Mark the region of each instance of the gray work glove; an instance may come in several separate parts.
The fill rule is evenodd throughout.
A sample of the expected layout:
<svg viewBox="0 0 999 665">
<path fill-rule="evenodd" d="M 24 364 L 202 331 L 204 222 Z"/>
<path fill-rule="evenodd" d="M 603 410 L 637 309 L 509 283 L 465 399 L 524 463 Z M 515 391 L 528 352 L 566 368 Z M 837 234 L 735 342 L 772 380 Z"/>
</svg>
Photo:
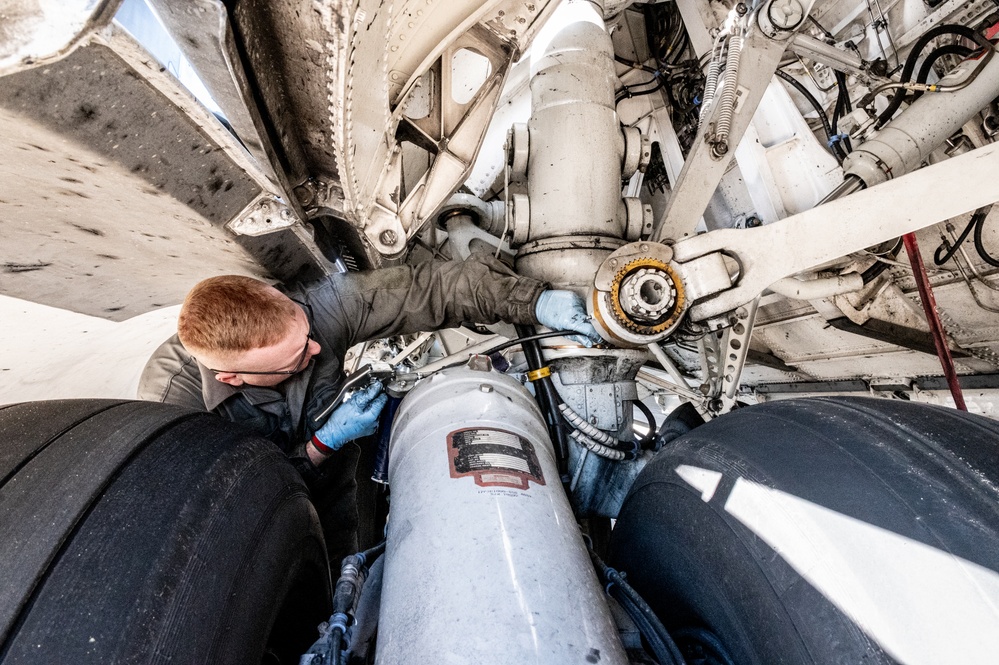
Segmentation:
<svg viewBox="0 0 999 665">
<path fill-rule="evenodd" d="M 382 392 L 382 383 L 375 381 L 369 385 L 353 394 L 348 400 L 334 410 L 326 422 L 312 437 L 322 445 L 316 447 L 322 452 L 327 453 L 335 451 L 349 441 L 375 433 L 381 411 L 387 402 L 388 396 Z"/>
<path fill-rule="evenodd" d="M 603 341 L 590 322 L 583 299 L 574 292 L 565 290 L 548 290 L 541 293 L 536 304 L 535 315 L 541 324 L 553 330 L 571 330 L 582 334 L 572 335 L 569 338 L 588 347 Z"/>
</svg>

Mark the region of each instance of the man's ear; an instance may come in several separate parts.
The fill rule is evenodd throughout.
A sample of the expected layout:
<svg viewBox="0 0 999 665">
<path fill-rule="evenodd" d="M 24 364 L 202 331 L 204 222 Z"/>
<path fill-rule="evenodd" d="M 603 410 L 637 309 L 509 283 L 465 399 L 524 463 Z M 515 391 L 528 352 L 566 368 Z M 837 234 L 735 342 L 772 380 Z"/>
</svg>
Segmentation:
<svg viewBox="0 0 999 665">
<path fill-rule="evenodd" d="M 216 372 L 215 377 L 217 381 L 236 387 L 238 387 L 244 384 L 244 382 L 239 374 L 228 372 Z"/>
</svg>

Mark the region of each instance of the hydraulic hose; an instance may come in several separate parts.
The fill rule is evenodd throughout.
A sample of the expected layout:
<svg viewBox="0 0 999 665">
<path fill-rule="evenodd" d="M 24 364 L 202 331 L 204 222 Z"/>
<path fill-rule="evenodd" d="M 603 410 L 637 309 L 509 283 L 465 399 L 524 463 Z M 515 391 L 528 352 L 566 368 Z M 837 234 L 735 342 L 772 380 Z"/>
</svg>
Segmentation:
<svg viewBox="0 0 999 665">
<path fill-rule="evenodd" d="M 924 48 L 934 39 L 946 34 L 952 34 L 974 41 L 988 50 L 991 56 L 992 47 L 991 43 L 977 32 L 964 26 L 953 24 L 946 24 L 930 29 L 917 40 L 910 51 L 903 68 L 897 89 L 886 108 L 878 117 L 876 126 L 879 128 L 885 125 L 902 105 L 907 93 L 904 85 L 910 82 L 914 73 L 916 64 Z"/>
<path fill-rule="evenodd" d="M 549 433 L 555 449 L 559 474 L 565 482 L 568 478 L 568 434 L 558 410 L 560 399 L 549 376 L 542 376 L 533 382 L 535 386 L 535 395 L 549 428 Z M 545 367 L 539 342 L 535 339 L 521 342 L 529 368 L 533 371 L 538 371 Z M 515 328 L 519 337 L 525 339 L 532 337 L 534 333 L 532 325 L 516 324 Z"/>
<path fill-rule="evenodd" d="M 590 554 L 601 580 L 605 583 L 607 591 L 617 600 L 635 623 L 648 644 L 659 665 L 686 665 L 685 659 L 674 641 L 652 609 L 637 592 L 624 580 L 624 576 L 618 571 L 606 565 L 591 548 Z"/>
<path fill-rule="evenodd" d="M 934 264 L 940 266 L 947 262 L 958 250 L 974 229 L 979 237 L 980 233 L 976 227 L 982 224 L 989 213 L 991 206 L 986 206 L 975 211 L 967 225 L 955 241 L 952 246 L 945 236 L 940 246 L 938 246 L 934 253 Z M 977 243 L 975 248 L 978 249 Z"/>
<path fill-rule="evenodd" d="M 958 55 L 962 57 L 966 57 L 972 53 L 972 49 L 959 44 L 949 44 L 940 47 L 932 51 L 924 60 L 920 66 L 916 76 L 916 82 L 922 84 L 926 83 L 932 67 L 938 59 L 947 55 Z M 918 99 L 923 94 L 923 90 L 914 92 L 914 99 Z"/>
<path fill-rule="evenodd" d="M 989 211 L 992 209 L 990 205 L 983 215 L 981 215 L 980 219 L 975 226 L 973 239 L 975 248 L 981 259 L 991 266 L 995 267 L 999 267 L 999 261 L 988 253 L 984 246 L 982 235 L 984 227 L 984 223 Z"/>
<path fill-rule="evenodd" d="M 574 430 L 569 433 L 570 438 L 578 443 L 588 450 L 601 457 L 615 461 L 619 461 L 624 460 L 627 456 L 627 452 L 601 444 L 584 434 L 578 430 Z"/>
<path fill-rule="evenodd" d="M 383 541 L 373 548 L 345 557 L 341 564 L 341 573 L 334 590 L 333 605 L 333 612 L 329 620 L 320 627 L 321 636 L 300 659 L 300 665 L 341 665 L 343 651 L 346 646 L 345 639 L 350 619 L 349 613 L 353 611 L 368 573 L 368 564 L 382 554 L 386 548 Z"/>
<path fill-rule="evenodd" d="M 827 144 L 838 162 L 842 163 L 843 157 L 836 149 L 834 139 L 835 132 L 821 104 L 804 85 L 782 70 L 777 70 L 776 75 L 793 87 L 806 99 L 816 112 L 821 122 L 827 140 Z"/>
<path fill-rule="evenodd" d="M 651 410 L 639 400 L 635 400 L 634 404 L 643 414 L 647 420 L 649 427 L 648 432 L 642 437 L 637 442 L 640 449 L 650 449 L 653 445 L 658 427 L 654 415 Z"/>
<path fill-rule="evenodd" d="M 636 443 L 620 441 L 592 425 L 579 415 L 568 404 L 563 403 L 559 405 L 559 411 L 569 424 L 576 428 L 569 434 L 571 438 L 599 456 L 615 460 L 634 459 L 637 455 L 640 448 Z"/>
<path fill-rule="evenodd" d="M 838 125 L 840 120 L 844 114 L 848 114 L 853 110 L 849 95 L 846 76 L 842 71 L 835 71 L 835 77 L 837 81 L 838 91 L 837 101 L 833 116 L 832 125 L 835 140 L 844 157 L 852 151 L 852 147 L 849 136 L 846 135 L 840 136 Z"/>
</svg>

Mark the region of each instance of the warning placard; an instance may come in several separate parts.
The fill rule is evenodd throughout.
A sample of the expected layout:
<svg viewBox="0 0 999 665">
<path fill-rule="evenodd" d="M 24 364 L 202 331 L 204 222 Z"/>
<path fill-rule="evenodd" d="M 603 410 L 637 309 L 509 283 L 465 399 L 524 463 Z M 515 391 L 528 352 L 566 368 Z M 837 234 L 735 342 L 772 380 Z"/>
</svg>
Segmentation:
<svg viewBox="0 0 999 665">
<path fill-rule="evenodd" d="M 484 487 L 507 487 L 527 490 L 531 481 L 543 486 L 546 482 L 533 444 L 525 438 L 511 432 L 492 428 L 469 428 L 451 432 L 447 438 L 451 478 L 473 477 L 477 485 Z"/>
</svg>

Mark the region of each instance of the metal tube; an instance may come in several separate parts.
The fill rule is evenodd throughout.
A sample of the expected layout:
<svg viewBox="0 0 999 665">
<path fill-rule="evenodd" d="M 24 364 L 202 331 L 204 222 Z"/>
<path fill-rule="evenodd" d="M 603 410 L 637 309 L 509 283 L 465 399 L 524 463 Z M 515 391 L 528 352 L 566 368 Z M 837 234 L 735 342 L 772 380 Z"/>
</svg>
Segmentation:
<svg viewBox="0 0 999 665">
<path fill-rule="evenodd" d="M 869 187 L 912 171 L 919 167 L 928 156 L 999 95 L 999 57 L 991 57 L 981 62 L 967 60 L 937 84 L 942 88 L 955 87 L 955 91 L 925 94 L 871 138 L 848 155 L 843 165 L 845 174 L 857 176 Z"/>
<path fill-rule="evenodd" d="M 845 70 L 850 73 L 866 75 L 862 59 L 857 55 L 826 43 L 809 35 L 799 32 L 792 37 L 791 50 L 797 54 L 838 70 Z"/>
<path fill-rule="evenodd" d="M 863 287 L 863 279 L 859 273 L 850 273 L 833 277 L 810 280 L 802 280 L 791 277 L 784 278 L 770 285 L 769 290 L 789 298 L 800 300 L 812 300 L 821 299 L 856 291 Z"/>
<path fill-rule="evenodd" d="M 904 245 L 912 267 L 921 302 L 932 334 L 939 359 L 949 388 L 957 409 L 967 411 L 959 381 L 943 327 L 936 310 L 936 302 L 919 249 L 915 233 L 908 233 L 903 236 Z"/>
<path fill-rule="evenodd" d="M 516 266 L 519 273 L 547 281 L 559 288 L 572 288 L 583 296 L 603 258 L 621 243 L 608 245 L 604 240 L 624 239 L 627 223 L 620 185 L 625 145 L 615 107 L 614 93 L 618 83 L 613 58 L 614 48 L 597 10 L 580 2 L 580 12 L 589 17 L 567 25 L 555 36 L 543 57 L 535 65 L 531 81 L 532 113 L 529 123 L 528 191 L 530 203 L 529 241 L 518 253 Z"/>
</svg>

